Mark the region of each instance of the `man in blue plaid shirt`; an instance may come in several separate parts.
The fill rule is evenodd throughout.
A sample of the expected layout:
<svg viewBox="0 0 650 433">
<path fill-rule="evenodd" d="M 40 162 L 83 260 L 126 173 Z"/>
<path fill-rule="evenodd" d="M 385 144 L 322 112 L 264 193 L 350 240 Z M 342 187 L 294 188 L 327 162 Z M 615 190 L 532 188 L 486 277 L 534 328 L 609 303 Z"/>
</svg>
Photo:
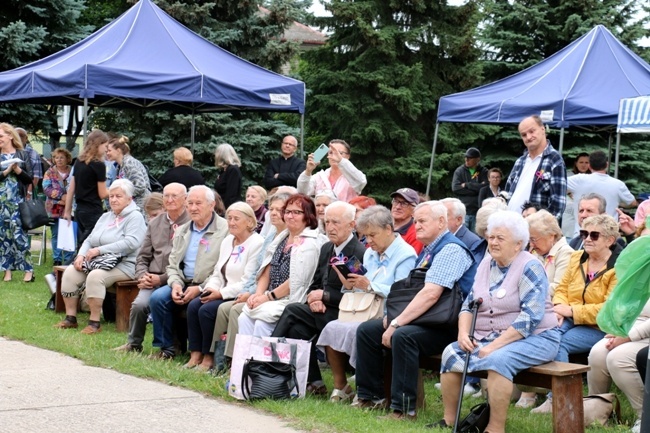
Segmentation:
<svg viewBox="0 0 650 433">
<path fill-rule="evenodd" d="M 508 178 L 505 189 L 510 194 L 510 198 L 508 206 L 510 210 L 521 213 L 523 204 L 528 201 L 541 207 L 560 219 L 565 208 L 566 204 L 567 183 L 566 168 L 562 157 L 553 147 L 547 139 L 544 125 L 540 117 L 536 115 L 525 118 L 519 125 L 519 132 L 527 149 L 524 153 L 516 162 Z"/>
</svg>

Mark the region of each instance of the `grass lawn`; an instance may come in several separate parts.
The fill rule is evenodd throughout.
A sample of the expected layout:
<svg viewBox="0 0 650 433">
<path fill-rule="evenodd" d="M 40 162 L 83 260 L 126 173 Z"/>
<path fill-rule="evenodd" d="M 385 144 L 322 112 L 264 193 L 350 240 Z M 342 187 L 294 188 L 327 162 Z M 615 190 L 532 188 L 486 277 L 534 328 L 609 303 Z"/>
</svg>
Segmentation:
<svg viewBox="0 0 650 433">
<path fill-rule="evenodd" d="M 26 284 L 21 282 L 23 274 L 18 272 L 14 273 L 14 282 L 8 283 L 0 281 L 0 336 L 24 342 L 31 345 L 63 353 L 81 360 L 88 365 L 112 369 L 124 373 L 194 390 L 216 398 L 242 404 L 228 397 L 225 388 L 225 378 L 214 378 L 206 374 L 181 368 L 187 357 L 177 359 L 173 361 L 154 361 L 146 358 L 152 351 L 151 342 L 152 330 L 148 329 L 144 352 L 140 354 L 122 354 L 109 350 L 126 342 L 126 334 L 116 332 L 114 324 L 102 323 L 103 333 L 93 336 L 81 335 L 78 330 L 57 330 L 52 326 L 65 316 L 44 309 L 50 295 L 43 277 L 51 267 L 51 257 L 48 263 L 36 269 L 36 283 Z M 422 431 L 427 423 L 442 419 L 442 406 L 440 393 L 434 387 L 435 379 L 429 379 L 425 381 L 426 409 L 418 413 L 418 422 L 382 421 L 377 420 L 378 413 L 359 411 L 348 406 L 331 404 L 326 400 L 309 397 L 295 401 L 268 401 L 253 403 L 255 407 L 284 418 L 294 426 L 307 431 L 320 432 L 399 432 Z M 547 433 L 552 431 L 551 415 L 535 415 L 524 409 L 518 409 L 511 405 L 508 415 L 507 431 L 515 433 Z M 622 406 L 623 424 L 588 428 L 587 432 L 627 432 L 635 420 L 635 416 L 624 396 L 617 390 Z M 472 406 L 479 403 L 478 399 L 465 399 L 463 407 L 465 412 Z M 332 389 L 331 374 L 327 369 L 323 374 L 328 387 Z M 80 329 L 86 325 L 88 314 L 80 313 Z"/>
</svg>

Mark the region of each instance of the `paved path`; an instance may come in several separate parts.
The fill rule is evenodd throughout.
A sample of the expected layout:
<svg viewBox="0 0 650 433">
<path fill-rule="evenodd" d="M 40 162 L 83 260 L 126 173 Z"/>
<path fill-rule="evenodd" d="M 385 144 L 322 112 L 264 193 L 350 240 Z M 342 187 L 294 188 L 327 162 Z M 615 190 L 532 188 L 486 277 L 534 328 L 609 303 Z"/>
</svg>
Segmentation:
<svg viewBox="0 0 650 433">
<path fill-rule="evenodd" d="M 0 338 L 0 432 L 60 432 L 64 433 L 125 432 L 190 432 L 194 433 L 216 431 L 223 433 L 235 432 L 240 433 L 298 433 L 276 417 L 266 415 L 242 405 L 231 404 L 190 391 L 158 382 L 137 378 L 106 369 L 87 366 L 78 360 L 58 353 L 33 347 L 23 343 Z M 66 385 L 61 378 L 64 372 L 75 380 Z"/>
</svg>

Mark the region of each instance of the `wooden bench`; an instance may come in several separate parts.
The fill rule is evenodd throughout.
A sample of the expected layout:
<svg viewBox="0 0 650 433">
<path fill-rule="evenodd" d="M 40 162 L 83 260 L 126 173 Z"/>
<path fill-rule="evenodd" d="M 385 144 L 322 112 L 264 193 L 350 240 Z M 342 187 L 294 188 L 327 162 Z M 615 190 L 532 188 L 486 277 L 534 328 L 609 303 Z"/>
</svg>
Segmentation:
<svg viewBox="0 0 650 433">
<path fill-rule="evenodd" d="M 137 281 L 130 280 L 116 283 L 112 287 L 107 289 L 107 292 L 114 292 L 116 295 L 116 303 L 115 307 L 116 319 L 116 330 L 119 332 L 126 332 L 129 328 L 129 319 L 131 304 L 139 292 L 137 285 Z M 56 278 L 55 309 L 55 313 L 65 313 L 65 306 L 61 292 L 62 278 L 64 272 L 67 266 L 54 266 L 53 270 Z"/>
<path fill-rule="evenodd" d="M 549 389 L 553 392 L 553 433 L 584 433 L 583 388 L 582 375 L 591 369 L 588 365 L 558 362 L 554 361 L 536 367 L 532 367 L 517 374 L 513 379 L 514 384 L 538 387 Z M 420 359 L 420 367 L 438 372 L 440 372 L 441 356 L 434 356 Z M 468 375 L 487 379 L 487 371 L 469 373 Z"/>
</svg>

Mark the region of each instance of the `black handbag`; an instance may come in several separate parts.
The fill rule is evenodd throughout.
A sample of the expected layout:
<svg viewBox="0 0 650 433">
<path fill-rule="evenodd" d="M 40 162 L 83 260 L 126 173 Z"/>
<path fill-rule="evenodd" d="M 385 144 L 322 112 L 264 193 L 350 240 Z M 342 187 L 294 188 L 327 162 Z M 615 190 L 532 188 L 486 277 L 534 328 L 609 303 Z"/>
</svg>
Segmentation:
<svg viewBox="0 0 650 433">
<path fill-rule="evenodd" d="M 489 422 L 490 414 L 489 403 L 482 403 L 472 407 L 469 413 L 459 424 L 457 431 L 461 433 L 483 433 Z"/>
<path fill-rule="evenodd" d="M 272 355 L 272 361 L 259 361 L 252 358 L 246 360 L 243 367 L 241 388 L 243 396 L 246 400 L 265 399 L 286 399 L 299 396 L 297 379 L 296 374 L 296 356 L 297 348 L 295 344 L 290 345 L 291 357 L 289 364 L 281 362 L 278 356 L 275 343 L 271 343 Z M 295 389 L 295 393 L 291 392 Z"/>
<path fill-rule="evenodd" d="M 461 291 L 457 282 L 451 289 L 445 289 L 436 303 L 428 310 L 409 324 L 431 327 L 450 326 L 448 325 L 457 326 L 458 320 L 458 316 L 460 312 L 463 300 Z M 417 268 L 411 270 L 408 277 L 396 282 L 392 285 L 386 301 L 387 318 L 389 323 L 396 317 L 400 315 L 417 294 L 424 286 L 427 269 Z"/>
<path fill-rule="evenodd" d="M 25 230 L 31 230 L 48 224 L 49 220 L 44 201 L 37 199 L 30 200 L 26 199 L 23 202 L 19 203 L 19 209 L 22 227 Z"/>
</svg>

